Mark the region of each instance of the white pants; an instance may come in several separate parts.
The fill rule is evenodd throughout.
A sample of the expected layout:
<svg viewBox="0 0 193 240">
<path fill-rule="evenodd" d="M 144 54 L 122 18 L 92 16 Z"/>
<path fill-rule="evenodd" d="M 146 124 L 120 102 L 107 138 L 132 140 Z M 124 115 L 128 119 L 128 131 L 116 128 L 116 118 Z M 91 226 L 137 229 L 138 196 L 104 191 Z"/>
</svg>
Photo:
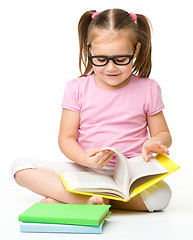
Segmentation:
<svg viewBox="0 0 193 240">
<path fill-rule="evenodd" d="M 171 197 L 171 190 L 167 183 L 166 184 L 163 180 L 157 183 L 158 184 L 153 185 L 144 191 L 140 193 L 141 196 L 149 212 L 158 211 L 165 209 L 168 205 L 170 201 Z M 14 176 L 16 172 L 22 170 L 31 168 L 35 168 L 47 170 L 55 173 L 58 174 L 62 172 L 65 172 L 65 165 L 69 163 L 65 162 L 60 162 L 42 161 L 30 158 L 20 158 L 16 160 L 15 160 L 12 166 L 12 176 L 15 181 Z M 114 167 L 112 166 L 107 166 L 102 169 L 98 170 L 98 169 L 94 171 L 98 171 L 109 175 L 112 176 L 113 174 Z"/>
</svg>

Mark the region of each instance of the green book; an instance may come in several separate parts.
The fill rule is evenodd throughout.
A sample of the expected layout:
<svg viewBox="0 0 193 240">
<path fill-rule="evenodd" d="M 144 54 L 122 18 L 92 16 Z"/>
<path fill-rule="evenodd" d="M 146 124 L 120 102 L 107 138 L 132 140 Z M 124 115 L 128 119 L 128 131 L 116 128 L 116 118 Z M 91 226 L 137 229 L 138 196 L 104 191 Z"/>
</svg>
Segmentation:
<svg viewBox="0 0 193 240">
<path fill-rule="evenodd" d="M 43 223 L 62 224 L 71 225 L 94 226 L 99 226 L 101 222 L 103 222 L 106 218 L 106 217 L 110 215 L 109 208 L 112 206 L 108 205 L 92 205 L 70 204 L 47 203 L 46 203 L 36 203 L 19 215 L 19 220 L 20 222 Z"/>
</svg>

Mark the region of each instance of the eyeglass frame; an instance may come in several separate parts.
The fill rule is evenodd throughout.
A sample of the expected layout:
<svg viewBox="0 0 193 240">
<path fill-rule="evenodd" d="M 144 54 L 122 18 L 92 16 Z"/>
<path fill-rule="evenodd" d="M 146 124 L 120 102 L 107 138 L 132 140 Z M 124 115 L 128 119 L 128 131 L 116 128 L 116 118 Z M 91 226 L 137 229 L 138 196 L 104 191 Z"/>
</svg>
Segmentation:
<svg viewBox="0 0 193 240">
<path fill-rule="evenodd" d="M 136 47 L 137 45 L 134 46 L 133 54 L 131 55 L 118 55 L 110 57 L 102 55 L 98 55 L 94 56 L 90 55 L 89 57 L 89 51 L 90 45 L 88 45 L 87 53 L 88 57 L 88 59 L 92 64 L 93 65 L 99 67 L 101 67 L 107 65 L 109 62 L 109 60 L 112 60 L 114 64 L 118 65 L 119 66 L 125 66 L 129 64 L 134 57 L 135 51 L 136 51 Z M 94 58 L 105 58 L 106 60 L 105 64 L 99 65 L 94 63 L 92 59 Z M 119 57 L 127 57 L 129 58 L 129 62 L 124 64 L 117 63 L 115 59 L 117 58 L 121 58 Z"/>
</svg>

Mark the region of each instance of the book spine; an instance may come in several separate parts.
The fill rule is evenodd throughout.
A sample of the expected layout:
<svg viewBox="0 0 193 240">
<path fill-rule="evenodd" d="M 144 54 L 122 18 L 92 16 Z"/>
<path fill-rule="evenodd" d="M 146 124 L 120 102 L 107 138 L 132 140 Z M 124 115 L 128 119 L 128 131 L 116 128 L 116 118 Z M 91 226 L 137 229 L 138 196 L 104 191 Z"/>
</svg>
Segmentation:
<svg viewBox="0 0 193 240">
<path fill-rule="evenodd" d="M 20 225 L 20 231 L 23 232 L 49 233 L 87 233 L 91 234 L 92 233 L 102 233 L 102 230 L 103 224 L 102 224 L 98 227 L 83 226 L 71 225 L 53 224 L 29 223 L 23 223 L 23 221 Z"/>
<path fill-rule="evenodd" d="M 61 218 L 63 219 L 58 218 L 40 217 L 36 217 L 24 216 L 20 215 L 19 217 L 19 221 L 22 222 L 39 223 L 44 223 L 61 224 L 74 225 L 91 226 L 99 226 L 99 222 L 97 220 L 93 219 L 73 219 Z"/>
</svg>

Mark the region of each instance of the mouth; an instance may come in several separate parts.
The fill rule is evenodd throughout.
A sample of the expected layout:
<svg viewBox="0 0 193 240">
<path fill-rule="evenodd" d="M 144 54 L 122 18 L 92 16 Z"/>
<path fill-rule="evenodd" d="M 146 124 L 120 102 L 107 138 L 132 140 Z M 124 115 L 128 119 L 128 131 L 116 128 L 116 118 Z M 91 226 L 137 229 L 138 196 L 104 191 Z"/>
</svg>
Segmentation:
<svg viewBox="0 0 193 240">
<path fill-rule="evenodd" d="M 116 77 L 120 75 L 121 74 L 106 74 L 106 76 L 111 77 Z"/>
</svg>

